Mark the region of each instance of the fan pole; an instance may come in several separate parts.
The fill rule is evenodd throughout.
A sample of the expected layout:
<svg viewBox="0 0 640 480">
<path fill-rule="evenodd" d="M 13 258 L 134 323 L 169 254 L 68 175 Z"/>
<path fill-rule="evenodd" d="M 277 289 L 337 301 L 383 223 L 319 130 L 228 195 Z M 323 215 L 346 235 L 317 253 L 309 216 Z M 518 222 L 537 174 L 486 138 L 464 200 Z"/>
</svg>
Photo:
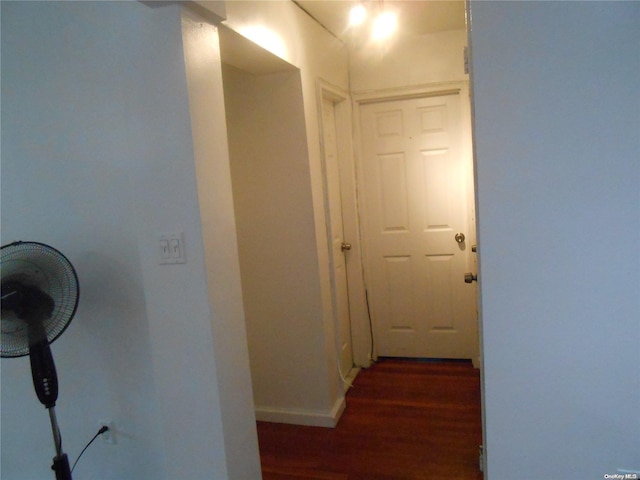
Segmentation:
<svg viewBox="0 0 640 480">
<path fill-rule="evenodd" d="M 48 408 L 56 451 L 56 456 L 53 460 L 52 468 L 54 471 L 56 476 L 56 480 L 72 480 L 68 459 L 67 455 L 63 453 L 62 446 L 62 439 L 55 412 L 55 408 L 52 406 Z"/>
</svg>

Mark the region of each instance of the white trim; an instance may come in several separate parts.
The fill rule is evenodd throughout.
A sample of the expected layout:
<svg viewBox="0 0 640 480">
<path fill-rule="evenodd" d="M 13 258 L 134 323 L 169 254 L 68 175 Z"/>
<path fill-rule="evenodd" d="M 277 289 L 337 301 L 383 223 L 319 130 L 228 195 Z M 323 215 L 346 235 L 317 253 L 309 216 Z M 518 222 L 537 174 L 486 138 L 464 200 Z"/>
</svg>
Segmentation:
<svg viewBox="0 0 640 480">
<path fill-rule="evenodd" d="M 369 103 L 384 102 L 402 99 L 419 98 L 427 96 L 439 96 L 460 93 L 464 88 L 468 89 L 469 85 L 468 80 L 460 80 L 462 81 L 441 82 L 405 87 L 400 87 L 369 91 L 353 92 L 352 96 L 355 105 L 360 105 Z"/>
<path fill-rule="evenodd" d="M 264 407 L 256 406 L 255 410 L 256 420 L 259 421 L 321 427 L 334 428 L 338 423 L 344 411 L 346 404 L 344 396 L 342 396 L 336 400 L 333 408 L 329 411 L 297 410 L 296 409 Z"/>
<path fill-rule="evenodd" d="M 342 197 L 343 227 L 345 238 L 353 246 L 347 259 L 347 279 L 349 294 L 349 310 L 351 323 L 352 351 L 354 365 L 367 368 L 371 363 L 369 356 L 370 335 L 369 333 L 363 273 L 362 253 L 357 194 L 357 182 L 354 158 L 354 146 L 351 128 L 353 123 L 352 106 L 349 93 L 319 77 L 316 84 L 318 116 L 322 164 L 325 216 L 327 231 L 330 232 L 326 177 L 326 168 L 324 162 L 322 103 L 323 99 L 329 99 L 335 103 L 336 113 L 350 129 L 349 135 L 343 135 L 338 139 L 340 178 Z M 332 301 L 333 305 L 332 314 L 335 322 L 335 294 L 332 283 Z M 331 239 L 329 239 L 329 248 L 331 248 Z"/>
<path fill-rule="evenodd" d="M 353 387 L 353 383 L 355 379 L 360 372 L 361 368 L 359 367 L 354 367 L 350 371 L 345 378 L 346 383 L 344 382 L 343 382 L 345 389 L 345 394 L 348 389 Z"/>
</svg>

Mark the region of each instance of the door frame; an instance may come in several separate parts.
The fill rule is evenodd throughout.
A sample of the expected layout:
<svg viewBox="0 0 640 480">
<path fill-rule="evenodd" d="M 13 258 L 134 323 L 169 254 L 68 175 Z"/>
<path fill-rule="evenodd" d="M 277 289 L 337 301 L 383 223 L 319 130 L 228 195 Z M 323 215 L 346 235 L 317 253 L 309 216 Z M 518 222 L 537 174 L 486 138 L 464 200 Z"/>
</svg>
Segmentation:
<svg viewBox="0 0 640 480">
<path fill-rule="evenodd" d="M 358 209 L 356 167 L 354 160 L 353 125 L 352 103 L 350 94 L 342 89 L 319 77 L 316 83 L 316 92 L 321 163 L 323 182 L 325 222 L 330 261 L 332 262 L 328 185 L 324 139 L 323 100 L 327 99 L 333 102 L 335 110 L 336 138 L 342 207 L 343 227 L 345 241 L 352 244 L 351 250 L 346 258 L 347 282 L 351 328 L 351 336 L 353 360 L 355 367 L 368 367 L 372 364 L 371 339 L 371 331 L 368 317 L 362 259 L 363 259 Z M 331 291 L 332 313 L 336 337 L 335 342 L 338 347 L 338 332 L 337 328 L 335 280 L 331 266 Z"/>
<path fill-rule="evenodd" d="M 461 130 L 464 140 L 461 146 L 461 155 L 468 160 L 469 166 L 465 185 L 467 193 L 467 226 L 466 230 L 469 234 L 469 245 L 477 245 L 475 207 L 475 182 L 474 178 L 470 84 L 468 80 L 441 82 L 413 86 L 352 93 L 353 113 L 353 130 L 354 160 L 357 183 L 356 187 L 358 192 L 364 192 L 365 185 L 363 175 L 357 173 L 363 171 L 362 136 L 360 125 L 361 107 L 367 104 L 399 100 L 456 94 L 460 95 L 461 103 Z M 364 226 L 366 206 L 363 202 L 358 202 L 359 218 L 363 219 L 360 226 L 360 233 L 364 283 L 365 291 L 368 283 L 367 254 L 364 239 Z M 468 248 L 466 259 L 468 271 L 477 272 L 476 260 L 473 253 Z M 475 367 L 481 366 L 482 348 L 480 331 L 478 331 L 478 357 L 472 360 Z M 375 321 L 371 318 L 369 326 L 371 336 L 375 336 Z M 376 360 L 375 342 L 373 342 L 372 360 Z M 476 283 L 471 285 L 475 290 L 475 298 L 478 299 Z M 479 318 L 477 318 L 478 330 L 480 330 Z"/>
</svg>

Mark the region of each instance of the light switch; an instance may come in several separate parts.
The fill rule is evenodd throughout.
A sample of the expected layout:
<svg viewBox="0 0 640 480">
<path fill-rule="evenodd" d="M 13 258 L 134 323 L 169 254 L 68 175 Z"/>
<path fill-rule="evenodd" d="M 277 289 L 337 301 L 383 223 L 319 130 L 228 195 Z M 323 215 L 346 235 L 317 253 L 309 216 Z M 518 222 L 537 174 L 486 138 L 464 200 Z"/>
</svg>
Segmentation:
<svg viewBox="0 0 640 480">
<path fill-rule="evenodd" d="M 161 238 L 159 243 L 160 249 L 160 255 L 161 259 L 169 259 L 171 256 L 171 254 L 168 240 L 164 238 Z"/>
<path fill-rule="evenodd" d="M 171 238 L 169 241 L 169 245 L 171 253 L 171 257 L 175 259 L 178 259 L 182 257 L 181 251 L 182 249 L 181 243 L 179 239 L 175 238 Z"/>
<path fill-rule="evenodd" d="M 158 264 L 177 264 L 186 263 L 183 233 L 179 233 L 177 234 L 167 234 L 159 236 L 159 255 Z"/>
</svg>

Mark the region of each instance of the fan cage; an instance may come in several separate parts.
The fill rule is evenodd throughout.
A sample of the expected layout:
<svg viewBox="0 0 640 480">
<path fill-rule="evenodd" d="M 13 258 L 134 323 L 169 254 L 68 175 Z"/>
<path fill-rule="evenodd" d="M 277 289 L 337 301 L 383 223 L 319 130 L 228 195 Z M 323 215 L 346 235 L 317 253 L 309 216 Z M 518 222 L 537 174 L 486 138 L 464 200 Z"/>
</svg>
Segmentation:
<svg viewBox="0 0 640 480">
<path fill-rule="evenodd" d="M 15 242 L 1 247 L 2 282 L 17 281 L 25 285 L 34 286 L 50 296 L 54 302 L 54 308 L 51 316 L 42 322 L 49 344 L 55 341 L 66 329 L 76 312 L 79 298 L 79 286 L 76 272 L 69 260 L 57 249 L 39 242 Z M 1 357 L 17 357 L 30 354 L 26 323 L 14 314 L 2 310 L 2 328 L 0 346 Z"/>
</svg>

